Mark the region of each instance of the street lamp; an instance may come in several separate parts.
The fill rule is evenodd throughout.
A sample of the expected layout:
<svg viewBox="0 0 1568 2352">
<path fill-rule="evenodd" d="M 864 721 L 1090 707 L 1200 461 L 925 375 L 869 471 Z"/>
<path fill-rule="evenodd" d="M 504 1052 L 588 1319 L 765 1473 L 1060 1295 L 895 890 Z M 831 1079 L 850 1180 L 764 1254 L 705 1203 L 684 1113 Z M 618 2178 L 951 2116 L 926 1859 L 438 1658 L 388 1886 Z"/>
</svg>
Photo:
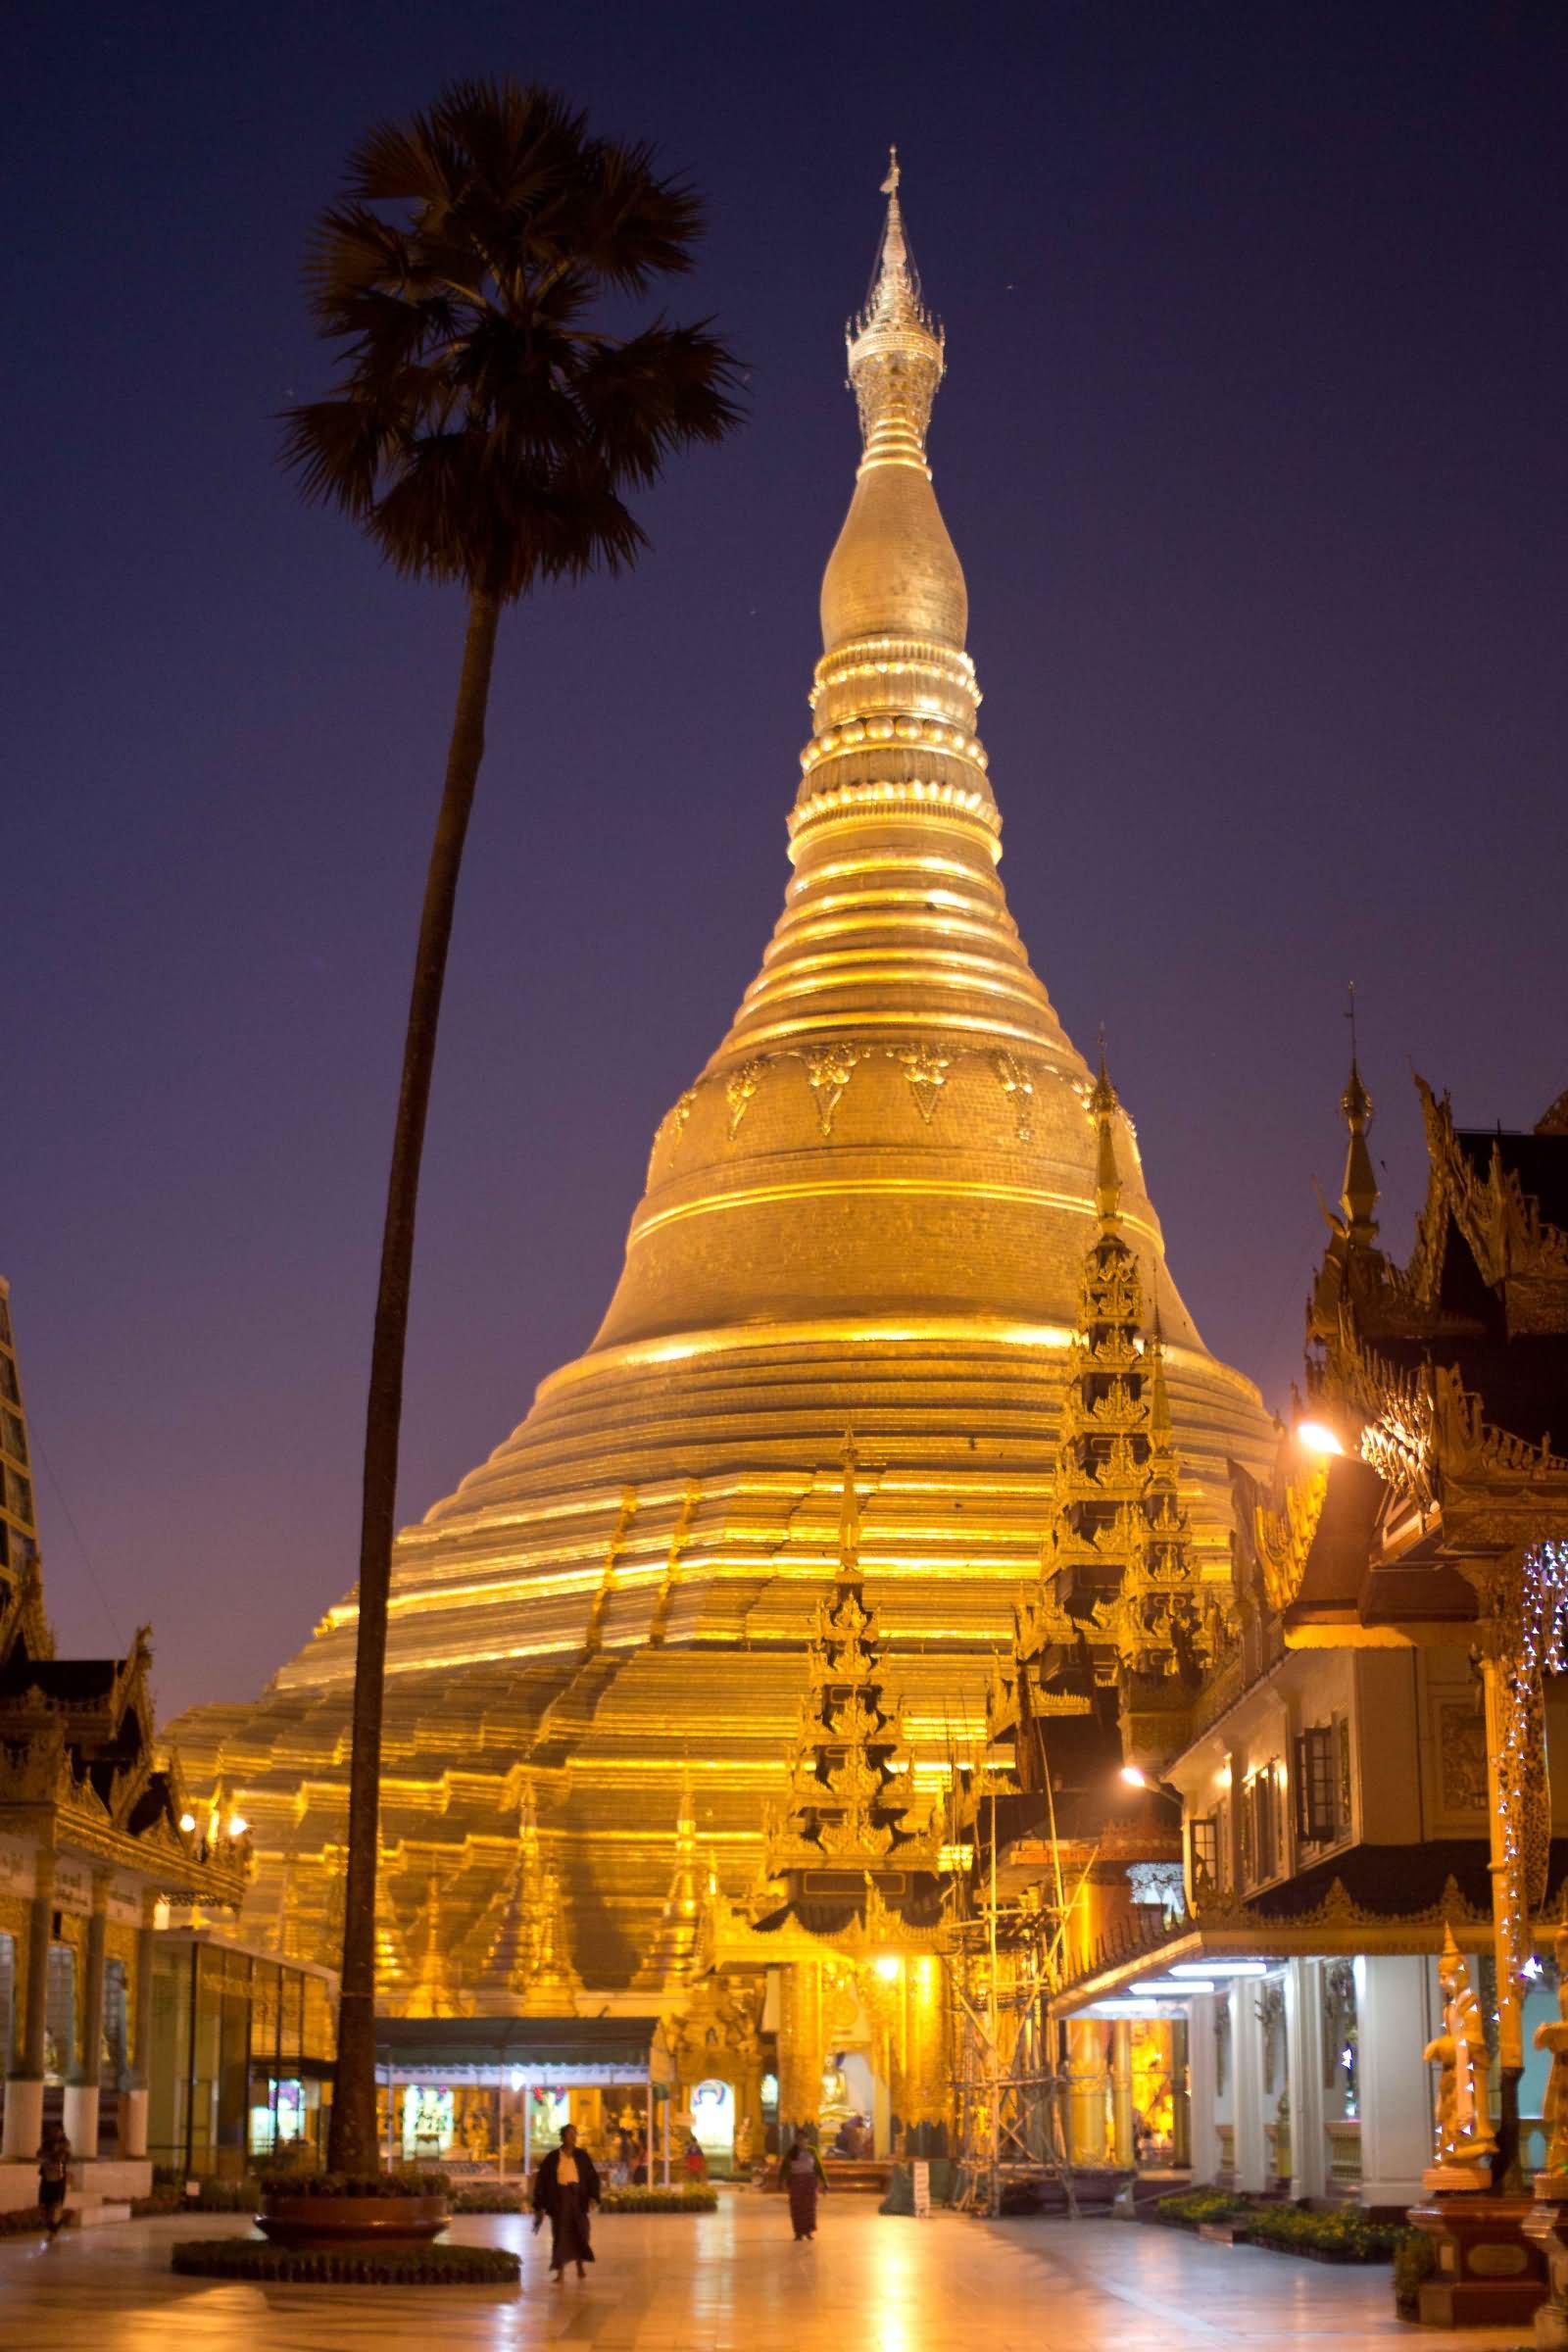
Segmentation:
<svg viewBox="0 0 1568 2352">
<path fill-rule="evenodd" d="M 1180 1794 L 1152 1780 L 1137 1764 L 1127 1763 L 1120 1768 L 1118 1777 L 1123 1784 L 1130 1788 L 1148 1791 L 1176 1806 L 1179 1812 L 1183 1807 L 1183 1800 Z"/>
<path fill-rule="evenodd" d="M 1295 1434 L 1298 1443 L 1309 1452 L 1323 1456 L 1343 1456 L 1346 1449 L 1337 1433 L 1325 1422 L 1308 1418 L 1298 1424 Z"/>
</svg>

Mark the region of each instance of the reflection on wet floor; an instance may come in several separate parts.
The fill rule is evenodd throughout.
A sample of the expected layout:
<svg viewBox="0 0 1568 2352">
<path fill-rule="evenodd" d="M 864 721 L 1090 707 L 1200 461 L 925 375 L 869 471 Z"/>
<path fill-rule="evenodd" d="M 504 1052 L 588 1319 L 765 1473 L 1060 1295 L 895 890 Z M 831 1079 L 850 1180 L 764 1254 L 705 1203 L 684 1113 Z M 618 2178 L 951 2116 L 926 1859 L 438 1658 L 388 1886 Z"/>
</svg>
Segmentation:
<svg viewBox="0 0 1568 2352">
<path fill-rule="evenodd" d="M 814 2245 L 795 2244 L 781 2200 L 738 2191 L 710 2216 L 611 2216 L 596 2229 L 598 2262 L 585 2281 L 550 2284 L 545 2242 L 519 2219 L 468 2217 L 453 2227 L 456 2238 L 513 2245 L 523 2254 L 521 2290 L 260 2287 L 174 2279 L 167 2264 L 175 2237 L 233 2233 L 235 2222 L 219 2216 L 149 2222 L 70 2234 L 53 2244 L 0 2239 L 0 2344 L 20 2352 L 360 2352 L 394 2341 L 420 2341 L 446 2352 L 519 2352 L 554 2343 L 607 2352 L 956 2352 L 982 2345 L 985 2352 L 1174 2352 L 1202 2345 L 1340 2352 L 1411 2343 L 1411 2331 L 1395 2318 L 1386 2268 L 1337 2269 L 1121 2222 L 983 2224 L 941 2215 L 926 2222 L 878 2217 L 870 2199 L 830 2199 Z M 1422 2352 L 1495 2352 L 1519 2341 L 1520 2330 L 1420 2335 Z"/>
</svg>

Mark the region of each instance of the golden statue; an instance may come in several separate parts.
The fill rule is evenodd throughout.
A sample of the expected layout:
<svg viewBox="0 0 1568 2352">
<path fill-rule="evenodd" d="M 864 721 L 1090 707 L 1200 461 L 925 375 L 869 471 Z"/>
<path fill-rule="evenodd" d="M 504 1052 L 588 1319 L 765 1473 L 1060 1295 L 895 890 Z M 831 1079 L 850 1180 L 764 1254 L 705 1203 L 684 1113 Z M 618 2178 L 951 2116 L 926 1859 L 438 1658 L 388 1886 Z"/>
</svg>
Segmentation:
<svg viewBox="0 0 1568 2352">
<path fill-rule="evenodd" d="M 1550 2053 L 1550 2070 L 1542 2112 L 1547 2133 L 1546 2170 L 1568 2170 L 1568 1919 L 1558 1928 L 1554 1947 L 1558 1978 L 1559 2021 L 1540 2024 L 1533 2034 L 1534 2046 Z"/>
<path fill-rule="evenodd" d="M 1457 1948 L 1450 1922 L 1446 1927 L 1439 1974 L 1444 1999 L 1444 2033 L 1426 2044 L 1424 2059 L 1441 2067 L 1435 2105 L 1439 2166 L 1444 2167 L 1489 2166 L 1495 2153 L 1495 2142 L 1477 2083 L 1478 2062 L 1484 2086 L 1487 2059 L 1484 2026 L 1467 1960 Z"/>
</svg>

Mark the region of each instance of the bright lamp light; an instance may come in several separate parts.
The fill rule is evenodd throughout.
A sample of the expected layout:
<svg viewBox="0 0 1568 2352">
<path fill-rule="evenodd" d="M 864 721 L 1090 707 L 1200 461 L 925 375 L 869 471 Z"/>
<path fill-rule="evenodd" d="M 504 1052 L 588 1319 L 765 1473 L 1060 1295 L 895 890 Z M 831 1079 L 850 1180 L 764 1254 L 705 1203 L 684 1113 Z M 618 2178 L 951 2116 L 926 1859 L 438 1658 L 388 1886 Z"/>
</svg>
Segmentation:
<svg viewBox="0 0 1568 2352">
<path fill-rule="evenodd" d="M 1339 1456 L 1344 1454 L 1345 1448 L 1337 1434 L 1329 1425 L 1321 1421 L 1309 1419 L 1299 1423 L 1295 1432 L 1298 1443 L 1308 1451 L 1322 1455 Z"/>
<path fill-rule="evenodd" d="M 1144 1788 L 1150 1786 L 1147 1776 L 1141 1768 L 1134 1764 L 1123 1764 L 1120 1770 L 1119 1777 L 1123 1783 L 1133 1788 Z"/>
</svg>

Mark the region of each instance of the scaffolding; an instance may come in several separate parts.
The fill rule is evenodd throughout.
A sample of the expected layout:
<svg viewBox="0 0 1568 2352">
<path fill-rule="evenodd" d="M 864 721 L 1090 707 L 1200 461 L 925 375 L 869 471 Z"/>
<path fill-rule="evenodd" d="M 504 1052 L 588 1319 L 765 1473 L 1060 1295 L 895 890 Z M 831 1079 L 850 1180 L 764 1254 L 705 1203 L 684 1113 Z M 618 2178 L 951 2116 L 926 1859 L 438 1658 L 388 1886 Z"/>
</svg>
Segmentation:
<svg viewBox="0 0 1568 2352">
<path fill-rule="evenodd" d="M 1069 1894 L 1063 1879 L 1052 1806 L 1051 1842 L 1054 1883 L 1048 1897 L 1035 1890 L 1004 1898 L 998 1889 L 995 1783 L 975 1795 L 975 1822 L 988 1795 L 993 1809 L 986 1869 L 977 1882 L 954 1881 L 946 1926 L 957 2178 L 954 2201 L 960 2210 L 991 2217 L 1001 2214 L 1007 2187 L 1058 2182 L 1068 2213 L 1076 2218 L 1069 2105 L 1074 2082 L 1065 2062 L 1061 2029 L 1048 2016 L 1049 1997 L 1059 1981 L 1068 1920 L 1090 1863 Z"/>
</svg>

